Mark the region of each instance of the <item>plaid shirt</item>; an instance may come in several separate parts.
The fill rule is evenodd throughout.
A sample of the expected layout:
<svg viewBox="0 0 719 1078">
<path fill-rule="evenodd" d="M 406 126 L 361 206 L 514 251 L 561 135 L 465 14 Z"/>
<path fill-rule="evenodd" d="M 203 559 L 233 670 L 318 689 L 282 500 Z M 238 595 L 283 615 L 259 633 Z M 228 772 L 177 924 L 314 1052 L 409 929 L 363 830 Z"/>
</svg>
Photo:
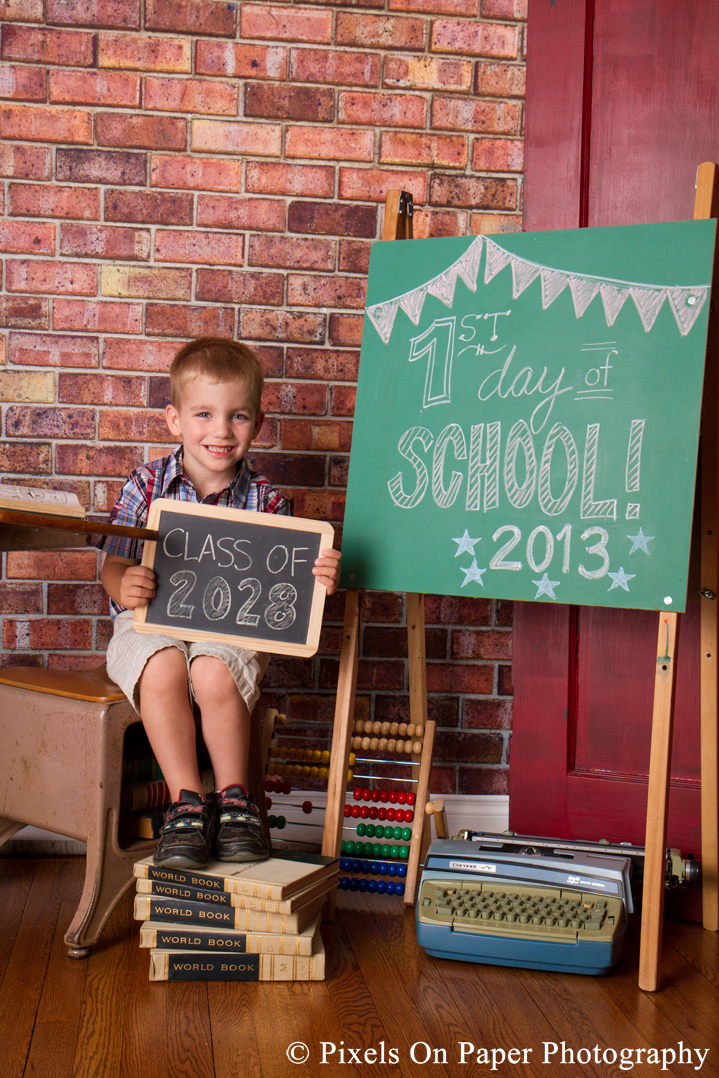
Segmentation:
<svg viewBox="0 0 719 1078">
<path fill-rule="evenodd" d="M 183 451 L 181 445 L 170 455 L 150 462 L 135 469 L 126 481 L 110 516 L 110 522 L 133 527 L 146 527 L 150 502 L 161 497 L 198 503 L 197 491 L 183 471 Z M 233 480 L 227 487 L 202 499 L 202 504 L 213 505 L 286 515 L 292 515 L 292 506 L 288 499 L 262 475 L 252 470 L 243 458 Z M 101 536 L 97 546 L 106 553 L 139 560 L 142 556 L 144 541 L 116 536 Z M 124 608 L 110 600 L 110 611 L 113 617 Z"/>
</svg>

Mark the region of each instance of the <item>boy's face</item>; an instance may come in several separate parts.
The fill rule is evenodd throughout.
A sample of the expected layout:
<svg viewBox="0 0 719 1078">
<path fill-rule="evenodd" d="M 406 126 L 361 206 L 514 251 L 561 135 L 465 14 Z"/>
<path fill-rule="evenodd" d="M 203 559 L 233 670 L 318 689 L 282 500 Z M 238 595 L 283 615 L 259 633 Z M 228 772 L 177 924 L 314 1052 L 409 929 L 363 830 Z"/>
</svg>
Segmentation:
<svg viewBox="0 0 719 1078">
<path fill-rule="evenodd" d="M 213 382 L 202 376 L 196 376 L 185 384 L 179 406 L 168 405 L 166 411 L 167 424 L 173 436 L 181 440 L 184 448 L 184 470 L 201 496 L 223 489 L 235 476 L 239 463 L 246 455 L 255 436 L 259 433 L 264 417 L 251 400 L 247 387 L 241 381 Z"/>
</svg>

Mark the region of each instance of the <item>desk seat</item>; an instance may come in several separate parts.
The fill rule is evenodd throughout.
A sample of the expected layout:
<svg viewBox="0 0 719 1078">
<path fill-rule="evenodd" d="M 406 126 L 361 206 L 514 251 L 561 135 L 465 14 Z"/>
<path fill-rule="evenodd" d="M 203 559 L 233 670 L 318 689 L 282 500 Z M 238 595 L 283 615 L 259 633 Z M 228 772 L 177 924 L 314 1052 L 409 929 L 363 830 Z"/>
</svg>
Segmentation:
<svg viewBox="0 0 719 1078">
<path fill-rule="evenodd" d="M 133 842 L 121 848 L 118 837 L 125 729 L 140 719 L 118 686 L 108 678 L 104 668 L 76 672 L 16 666 L 0 669 L 0 846 L 26 824 L 87 842 L 85 883 L 78 908 L 64 937 L 70 957 L 86 957 L 97 942 L 116 903 L 133 882 L 132 865 L 154 848 L 155 842 Z"/>
</svg>

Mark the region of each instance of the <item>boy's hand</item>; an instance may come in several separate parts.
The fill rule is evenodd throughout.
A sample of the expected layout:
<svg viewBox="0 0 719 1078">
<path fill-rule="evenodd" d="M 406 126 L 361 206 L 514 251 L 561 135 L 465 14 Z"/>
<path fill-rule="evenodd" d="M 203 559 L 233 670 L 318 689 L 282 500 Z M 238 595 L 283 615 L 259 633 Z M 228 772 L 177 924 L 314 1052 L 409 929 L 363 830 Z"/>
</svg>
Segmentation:
<svg viewBox="0 0 719 1078">
<path fill-rule="evenodd" d="M 156 590 L 155 579 L 155 573 L 147 567 L 140 565 L 130 565 L 123 574 L 120 583 L 120 604 L 130 610 L 147 604 L 154 595 Z"/>
<path fill-rule="evenodd" d="M 340 575 L 339 571 L 341 555 L 340 551 L 331 548 L 321 551 L 320 556 L 314 563 L 313 573 L 322 584 L 326 587 L 328 595 L 334 594 L 337 590 Z"/>
</svg>

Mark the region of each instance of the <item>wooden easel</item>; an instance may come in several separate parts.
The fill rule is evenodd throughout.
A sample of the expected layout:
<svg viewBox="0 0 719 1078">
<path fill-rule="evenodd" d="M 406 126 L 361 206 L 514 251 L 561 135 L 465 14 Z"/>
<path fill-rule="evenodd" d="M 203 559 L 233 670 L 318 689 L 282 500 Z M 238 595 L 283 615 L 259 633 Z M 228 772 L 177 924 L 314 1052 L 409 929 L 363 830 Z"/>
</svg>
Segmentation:
<svg viewBox="0 0 719 1078">
<path fill-rule="evenodd" d="M 701 477 L 701 738 L 702 894 L 704 927 L 715 932 L 719 927 L 717 872 L 719 861 L 717 738 L 718 672 L 717 656 L 718 634 L 719 559 L 718 526 L 719 475 L 718 471 L 719 355 L 717 315 L 710 314 L 702 412 Z M 677 613 L 660 613 L 648 791 L 639 976 L 639 987 L 646 991 L 656 991 L 659 985 L 670 772 L 679 618 Z M 717 217 L 719 209 L 718 165 L 704 162 L 698 169 L 694 213 L 694 220 Z M 715 258 L 712 295 L 716 305 L 719 272 Z"/>
<path fill-rule="evenodd" d="M 331 856 L 339 856 L 343 823 L 343 807 L 346 799 L 348 762 L 352 732 L 359 656 L 362 591 L 349 588 L 346 598 L 330 767 L 322 853 Z M 419 594 L 406 594 L 408 651 L 410 723 L 421 724 L 424 729 L 422 752 L 412 756 L 416 781 L 416 802 L 407 868 L 404 900 L 406 904 L 414 904 L 418 870 L 424 846 L 429 837 L 429 819 L 425 812 L 435 733 L 435 722 L 427 717 L 426 662 L 424 596 Z M 412 218 L 412 196 L 408 192 L 393 190 L 387 193 L 382 235 L 382 240 L 411 239 L 413 235 Z"/>
</svg>

